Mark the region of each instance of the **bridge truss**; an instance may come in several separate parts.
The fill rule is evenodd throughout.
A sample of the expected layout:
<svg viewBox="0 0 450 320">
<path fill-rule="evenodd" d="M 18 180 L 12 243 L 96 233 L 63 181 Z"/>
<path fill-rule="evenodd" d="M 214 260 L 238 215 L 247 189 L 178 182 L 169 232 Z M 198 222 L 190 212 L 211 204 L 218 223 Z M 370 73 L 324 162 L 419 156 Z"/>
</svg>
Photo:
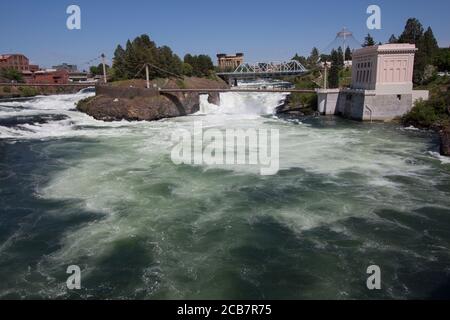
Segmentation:
<svg viewBox="0 0 450 320">
<path fill-rule="evenodd" d="M 227 78 L 239 79 L 252 78 L 264 78 L 282 76 L 302 75 L 308 71 L 302 64 L 294 60 L 286 62 L 264 62 L 260 63 L 252 64 L 245 63 L 240 65 L 236 70 L 232 72 L 228 72 L 218 73 L 219 76 Z"/>
</svg>

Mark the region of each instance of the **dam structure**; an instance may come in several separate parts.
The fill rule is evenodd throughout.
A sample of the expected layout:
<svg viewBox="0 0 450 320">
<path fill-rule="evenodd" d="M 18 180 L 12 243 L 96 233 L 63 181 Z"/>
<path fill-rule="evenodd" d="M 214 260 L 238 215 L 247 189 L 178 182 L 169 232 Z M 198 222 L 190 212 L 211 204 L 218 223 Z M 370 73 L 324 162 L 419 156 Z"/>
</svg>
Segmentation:
<svg viewBox="0 0 450 320">
<path fill-rule="evenodd" d="M 410 111 L 416 101 L 420 99 L 427 100 L 430 92 L 423 90 L 413 90 L 413 83 L 414 57 L 417 50 L 414 44 L 386 44 L 358 49 L 353 52 L 352 80 L 350 88 L 336 89 L 317 89 L 318 99 L 318 111 L 324 115 L 341 115 L 348 118 L 365 121 L 390 121 L 400 117 Z"/>
</svg>

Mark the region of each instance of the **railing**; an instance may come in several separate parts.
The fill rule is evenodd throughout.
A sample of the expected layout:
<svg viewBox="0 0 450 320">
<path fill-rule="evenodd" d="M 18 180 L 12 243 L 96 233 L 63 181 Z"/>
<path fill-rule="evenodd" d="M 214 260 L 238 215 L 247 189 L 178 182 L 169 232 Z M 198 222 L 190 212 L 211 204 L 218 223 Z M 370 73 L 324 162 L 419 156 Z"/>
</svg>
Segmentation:
<svg viewBox="0 0 450 320">
<path fill-rule="evenodd" d="M 161 88 L 163 89 L 159 89 L 159 92 L 164 93 L 224 93 L 228 92 L 249 93 L 315 93 L 316 91 L 312 89 L 167 89 Z"/>
<path fill-rule="evenodd" d="M 20 87 L 94 87 L 96 83 L 88 83 L 84 84 L 80 83 L 57 84 L 58 83 L 50 84 L 42 84 L 22 83 L 0 83 L 0 86 Z"/>
</svg>

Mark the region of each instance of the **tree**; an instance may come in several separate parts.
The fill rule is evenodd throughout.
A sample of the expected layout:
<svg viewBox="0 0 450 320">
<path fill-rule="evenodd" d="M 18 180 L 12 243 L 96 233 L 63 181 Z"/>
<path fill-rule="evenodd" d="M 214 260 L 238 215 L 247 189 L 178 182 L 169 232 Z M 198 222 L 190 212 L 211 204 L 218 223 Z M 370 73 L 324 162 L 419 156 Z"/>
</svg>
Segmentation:
<svg viewBox="0 0 450 320">
<path fill-rule="evenodd" d="M 388 43 L 393 44 L 398 43 L 398 39 L 397 38 L 393 33 L 389 39 Z"/>
<path fill-rule="evenodd" d="M 155 43 L 151 40 L 149 36 L 144 34 L 136 38 L 132 41 L 128 40 L 126 44 L 125 49 L 119 45 L 114 52 L 114 58 L 112 74 L 114 75 L 115 80 L 131 79 L 137 76 L 141 78 L 145 78 L 145 72 L 142 72 L 144 64 L 148 63 L 152 65 L 149 70 L 149 76 L 151 80 L 160 77 L 171 77 L 173 74 L 178 75 L 183 72 L 183 65 L 181 60 L 168 46 L 157 47 Z"/>
<path fill-rule="evenodd" d="M 2 77 L 8 80 L 18 82 L 24 82 L 23 76 L 21 72 L 15 69 L 11 68 L 5 68 L 0 70 L 2 72 L 0 73 Z"/>
<path fill-rule="evenodd" d="M 430 26 L 424 34 L 420 44 L 420 48 L 426 55 L 429 59 L 428 63 L 432 63 L 431 62 L 438 51 L 439 49 L 438 43 Z"/>
<path fill-rule="evenodd" d="M 184 62 L 185 64 L 189 64 L 192 68 L 192 75 L 199 77 L 205 77 L 210 75 L 214 70 L 214 66 L 212 61 L 210 57 L 206 55 L 196 55 L 194 56 L 190 54 L 186 54 L 184 58 Z"/>
<path fill-rule="evenodd" d="M 315 67 L 318 62 L 320 58 L 320 54 L 318 49 L 315 47 L 314 46 L 310 54 L 310 55 L 307 60 L 307 64 L 310 68 Z"/>
<path fill-rule="evenodd" d="M 193 76 L 193 68 L 189 63 L 185 63 L 183 62 L 182 68 L 183 72 L 182 70 L 183 75 L 190 77 Z"/>
<path fill-rule="evenodd" d="M 99 64 L 98 66 L 91 66 L 90 69 L 90 73 L 94 75 L 103 75 L 103 64 Z M 107 74 L 109 72 L 110 66 L 106 64 L 105 66 Z"/>
<path fill-rule="evenodd" d="M 351 61 L 352 59 L 352 52 L 350 48 L 351 47 L 347 47 L 345 53 L 345 60 L 347 61 Z"/>
<path fill-rule="evenodd" d="M 373 46 L 375 45 L 375 41 L 371 35 L 370 36 L 370 32 L 365 38 L 365 40 L 363 46 L 364 47 Z"/>
<path fill-rule="evenodd" d="M 291 59 L 297 61 L 301 64 L 305 66 L 309 64 L 307 59 L 303 56 L 300 56 L 297 54 Z"/>
<path fill-rule="evenodd" d="M 413 80 L 415 84 L 421 84 L 428 79 L 432 69 L 430 66 L 433 64 L 435 55 L 438 53 L 439 49 L 437 41 L 430 26 L 425 33 L 423 26 L 417 18 L 410 18 L 407 22 L 404 30 L 399 39 L 399 43 L 406 43 L 415 44 L 418 50 L 415 56 Z"/>
<path fill-rule="evenodd" d="M 333 49 L 331 53 L 331 67 L 330 69 L 328 78 L 329 88 L 338 88 L 339 86 L 339 74 L 342 68 L 341 63 L 340 65 L 342 58 L 343 60 L 342 54 L 339 54 L 339 52 Z"/>
<path fill-rule="evenodd" d="M 424 30 L 422 25 L 417 18 L 411 18 L 409 19 L 408 19 L 403 32 L 399 38 L 399 40 L 398 38 L 399 43 L 403 43 L 418 44 L 420 41 L 423 35 Z"/>
<path fill-rule="evenodd" d="M 345 64 L 344 57 L 344 53 L 342 49 L 342 47 L 339 47 L 337 51 L 337 64 L 341 70 L 343 68 Z"/>
<path fill-rule="evenodd" d="M 437 52 L 433 60 L 433 63 L 437 68 L 439 72 L 446 72 L 450 71 L 450 48 L 442 48 L 437 51 Z"/>
</svg>

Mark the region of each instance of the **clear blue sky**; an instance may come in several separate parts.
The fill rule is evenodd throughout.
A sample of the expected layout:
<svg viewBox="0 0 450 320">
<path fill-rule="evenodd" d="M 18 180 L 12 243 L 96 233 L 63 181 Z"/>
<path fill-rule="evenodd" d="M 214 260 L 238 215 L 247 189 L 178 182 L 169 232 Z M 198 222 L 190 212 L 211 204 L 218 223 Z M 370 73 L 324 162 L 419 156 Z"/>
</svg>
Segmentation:
<svg viewBox="0 0 450 320">
<path fill-rule="evenodd" d="M 313 46 L 323 49 L 334 39 L 336 32 L 345 26 L 354 32 L 354 36 L 361 42 L 368 31 L 366 25 L 368 4 L 378 4 L 382 10 L 382 30 L 371 32 L 376 41 L 386 41 L 391 34 L 400 34 L 408 17 L 417 17 L 425 27 L 431 26 L 441 46 L 450 46 L 450 1 L 446 0 L 342 0 L 338 1 L 326 0 L 315 1 L 285 0 L 270 1 L 262 0 L 171 0 L 155 1 L 133 0 L 122 1 L 90 0 L 17 0 L 0 2 L 0 53 L 20 52 L 29 57 L 32 62 L 48 67 L 62 62 L 75 63 L 82 69 L 87 67 L 84 63 L 104 52 L 110 59 L 116 46 L 145 32 L 159 45 L 169 45 L 181 58 L 186 53 L 206 53 L 215 60 L 215 54 L 221 52 L 227 53 L 244 52 L 248 61 L 288 60 L 296 53 L 307 55 Z M 66 7 L 71 4 L 80 5 L 82 12 L 82 30 L 69 31 L 66 27 Z"/>
</svg>

